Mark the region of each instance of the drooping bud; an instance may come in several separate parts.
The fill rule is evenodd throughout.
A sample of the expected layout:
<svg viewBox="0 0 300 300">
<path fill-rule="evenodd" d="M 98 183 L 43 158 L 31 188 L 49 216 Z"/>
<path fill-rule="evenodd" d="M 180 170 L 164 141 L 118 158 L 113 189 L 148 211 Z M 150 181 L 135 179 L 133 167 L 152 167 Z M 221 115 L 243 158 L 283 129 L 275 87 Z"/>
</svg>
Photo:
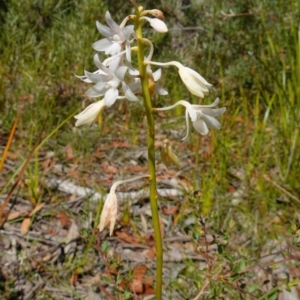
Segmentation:
<svg viewBox="0 0 300 300">
<path fill-rule="evenodd" d="M 148 13 L 161 20 L 165 19 L 164 18 L 163 12 L 157 9 L 155 9 L 147 11 Z"/>
<path fill-rule="evenodd" d="M 110 227 L 109 232 L 110 230 L 110 236 L 112 235 L 116 220 L 117 216 L 117 198 L 114 190 L 112 190 L 107 197 L 103 207 L 100 220 L 100 224 L 98 226 L 99 231 L 101 232 L 105 227 L 109 225 Z"/>
<path fill-rule="evenodd" d="M 149 22 L 151 27 L 154 28 L 157 32 L 164 33 L 168 31 L 168 29 L 165 23 L 161 20 L 157 18 L 150 18 L 146 17 L 142 17 L 139 19 L 144 19 L 148 21 Z"/>
<path fill-rule="evenodd" d="M 203 98 L 205 93 L 206 95 L 209 91 L 209 89 L 212 85 L 205 80 L 201 75 L 192 69 L 188 67 L 184 67 L 182 64 L 179 70 L 179 74 L 183 82 L 191 93 L 202 98 Z"/>
<path fill-rule="evenodd" d="M 130 182 L 144 178 L 149 178 L 149 174 L 144 176 L 139 176 L 129 179 L 125 180 L 117 181 L 111 186 L 110 192 L 107 197 L 104 204 L 101 214 L 100 219 L 100 223 L 97 228 L 98 228 L 100 232 L 107 226 L 109 225 L 109 230 L 110 236 L 112 235 L 116 221 L 117 217 L 118 204 L 117 203 L 116 188 L 121 184 L 127 183 Z"/>
<path fill-rule="evenodd" d="M 73 117 L 78 120 L 76 122 L 75 125 L 77 127 L 86 124 L 90 125 L 93 121 L 95 121 L 97 117 L 105 107 L 105 104 L 103 100 L 102 100 L 95 102 L 85 108 L 85 110 L 78 114 Z"/>
<path fill-rule="evenodd" d="M 203 98 L 205 94 L 208 94 L 210 86 L 212 88 L 212 84 L 208 83 L 201 75 L 192 69 L 188 67 L 186 67 L 180 63 L 176 61 L 173 61 L 165 63 L 161 63 L 150 61 L 144 61 L 145 64 L 161 66 L 170 66 L 172 65 L 177 67 L 179 71 L 179 74 L 183 82 L 191 93 L 199 97 Z"/>
</svg>

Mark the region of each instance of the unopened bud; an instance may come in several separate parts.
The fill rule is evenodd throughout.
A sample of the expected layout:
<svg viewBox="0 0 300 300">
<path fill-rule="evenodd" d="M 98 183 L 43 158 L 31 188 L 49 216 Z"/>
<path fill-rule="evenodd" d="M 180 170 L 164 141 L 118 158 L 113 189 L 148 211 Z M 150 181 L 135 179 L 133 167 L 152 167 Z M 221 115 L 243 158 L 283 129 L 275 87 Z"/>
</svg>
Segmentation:
<svg viewBox="0 0 300 300">
<path fill-rule="evenodd" d="M 142 19 L 146 20 L 151 24 L 149 25 L 157 31 L 157 32 L 164 33 L 168 31 L 168 29 L 165 23 L 161 20 L 157 18 L 152 18 L 144 17 L 139 18 Z"/>
<path fill-rule="evenodd" d="M 163 12 L 157 9 L 152 9 L 154 10 L 149 10 L 148 13 L 159 19 L 162 19 L 160 20 L 164 19 L 164 17 Z"/>
</svg>

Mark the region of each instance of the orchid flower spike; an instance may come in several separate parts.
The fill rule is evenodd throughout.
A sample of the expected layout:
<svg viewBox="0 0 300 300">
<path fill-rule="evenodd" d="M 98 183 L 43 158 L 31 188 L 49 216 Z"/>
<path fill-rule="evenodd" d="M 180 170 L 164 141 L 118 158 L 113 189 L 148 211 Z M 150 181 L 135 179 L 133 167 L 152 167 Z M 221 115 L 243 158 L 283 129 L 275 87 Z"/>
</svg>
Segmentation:
<svg viewBox="0 0 300 300">
<path fill-rule="evenodd" d="M 226 111 L 226 108 L 215 108 L 219 103 L 219 98 L 215 98 L 217 99 L 210 105 L 193 105 L 188 102 L 184 100 L 179 101 L 173 105 L 167 107 L 159 108 L 155 108 L 154 111 L 163 111 L 171 109 L 179 105 L 182 105 L 186 107 L 186 111 L 185 116 L 186 114 L 187 134 L 182 140 L 184 140 L 188 137 L 189 129 L 189 124 L 188 115 L 191 120 L 196 131 L 203 135 L 207 135 L 209 131 L 209 128 L 217 129 L 221 129 L 221 123 L 215 118 L 221 115 Z"/>
<path fill-rule="evenodd" d="M 144 178 L 149 178 L 149 175 L 145 175 L 143 176 L 139 176 L 129 179 L 125 180 L 117 181 L 113 184 L 107 197 L 104 204 L 100 218 L 100 222 L 98 226 L 99 231 L 101 232 L 105 227 L 109 225 L 109 230 L 110 236 L 112 235 L 116 221 L 117 217 L 118 206 L 116 192 L 115 192 L 117 187 L 121 184 L 122 184 L 138 180 Z"/>
<path fill-rule="evenodd" d="M 176 61 L 172 61 L 167 63 L 161 63 L 149 61 L 144 61 L 144 63 L 148 65 L 167 66 L 172 66 L 172 65 L 177 67 L 179 71 L 179 74 L 183 82 L 191 93 L 199 97 L 204 98 L 204 95 L 209 93 L 209 89 L 212 85 L 205 80 L 201 75 L 192 69 L 188 67 L 183 66 L 182 64 Z"/>
</svg>

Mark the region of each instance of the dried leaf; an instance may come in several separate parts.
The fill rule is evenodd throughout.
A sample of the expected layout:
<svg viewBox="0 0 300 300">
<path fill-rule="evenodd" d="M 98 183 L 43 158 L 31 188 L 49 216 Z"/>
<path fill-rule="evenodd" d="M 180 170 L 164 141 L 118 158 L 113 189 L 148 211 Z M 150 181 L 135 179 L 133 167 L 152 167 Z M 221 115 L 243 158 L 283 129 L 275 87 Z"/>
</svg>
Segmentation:
<svg viewBox="0 0 300 300">
<path fill-rule="evenodd" d="M 16 154 L 9 151 L 8 151 L 6 156 L 7 158 L 12 160 L 16 160 L 18 157 Z"/>
<path fill-rule="evenodd" d="M 106 171 L 108 173 L 117 174 L 117 172 L 118 172 L 116 167 L 112 166 L 107 166 Z"/>
<path fill-rule="evenodd" d="M 147 169 L 147 167 L 143 166 L 135 165 L 137 166 L 129 166 L 129 171 L 134 172 L 145 172 Z"/>
<path fill-rule="evenodd" d="M 112 145 L 114 148 L 130 148 L 130 145 L 126 142 L 120 141 L 116 141 L 118 142 L 113 142 Z"/>
<path fill-rule="evenodd" d="M 143 251 L 143 253 L 147 258 L 151 260 L 155 258 L 156 254 L 156 250 L 155 247 L 153 247 L 148 250 Z"/>
<path fill-rule="evenodd" d="M 65 146 L 66 155 L 66 159 L 69 160 L 73 159 L 74 157 L 73 149 L 71 145 L 72 144 L 67 144 L 69 145 Z"/>
<path fill-rule="evenodd" d="M 54 216 L 60 221 L 62 228 L 65 228 L 69 226 L 71 222 L 70 218 L 69 218 L 65 212 L 61 212 L 59 213 L 58 213 Z"/>
<path fill-rule="evenodd" d="M 78 275 L 76 271 L 73 271 L 72 277 L 70 279 L 70 284 L 74 286 L 75 286 L 76 282 L 77 284 L 78 279 Z"/>
<path fill-rule="evenodd" d="M 168 215 L 174 215 L 178 210 L 178 206 L 174 206 L 169 209 L 165 206 L 163 206 L 162 209 L 163 214 Z"/>
<path fill-rule="evenodd" d="M 140 238 L 136 236 L 130 235 L 124 231 L 117 231 L 116 234 L 120 239 L 128 243 L 133 244 L 140 244 Z"/>
<path fill-rule="evenodd" d="M 21 225 L 20 231 L 22 235 L 28 234 L 27 233 L 31 224 L 31 219 L 29 218 L 24 218 L 24 219 Z"/>
<path fill-rule="evenodd" d="M 6 219 L 8 221 L 10 221 L 20 217 L 22 214 L 19 212 L 13 212 L 9 213 L 9 214 Z"/>
<path fill-rule="evenodd" d="M 141 280 L 139 279 L 134 279 L 130 282 L 129 286 L 131 291 L 134 293 L 138 294 L 142 294 L 144 290 L 143 284 Z"/>
<path fill-rule="evenodd" d="M 136 279 L 140 278 L 141 279 L 147 271 L 147 266 L 143 265 L 138 265 L 134 268 L 133 273 L 134 271 L 134 278 L 138 278 Z"/>
<path fill-rule="evenodd" d="M 29 215 L 29 217 L 31 217 L 36 213 L 42 209 L 45 205 L 45 203 L 41 203 L 37 205 L 32 211 Z"/>
</svg>

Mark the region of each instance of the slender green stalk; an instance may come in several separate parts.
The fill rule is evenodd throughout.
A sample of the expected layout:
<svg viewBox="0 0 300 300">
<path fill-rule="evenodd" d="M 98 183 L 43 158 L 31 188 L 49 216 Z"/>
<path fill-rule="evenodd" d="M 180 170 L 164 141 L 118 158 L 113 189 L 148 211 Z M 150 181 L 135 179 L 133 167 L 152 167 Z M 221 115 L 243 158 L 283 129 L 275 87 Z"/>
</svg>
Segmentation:
<svg viewBox="0 0 300 300">
<path fill-rule="evenodd" d="M 148 157 L 148 166 L 150 178 L 150 202 L 152 214 L 152 221 L 155 235 L 156 251 L 156 300 L 162 299 L 162 276 L 163 258 L 162 239 L 161 235 L 157 201 L 156 180 L 155 155 L 155 133 L 154 118 L 152 112 L 152 104 L 150 95 L 147 75 L 146 71 L 146 67 L 144 64 L 144 48 L 141 24 L 143 22 L 139 20 L 140 12 L 137 8 L 137 16 L 135 24 L 135 28 L 137 36 L 138 52 L 138 64 L 140 75 L 144 104 L 146 112 L 147 122 L 147 135 Z"/>
</svg>

